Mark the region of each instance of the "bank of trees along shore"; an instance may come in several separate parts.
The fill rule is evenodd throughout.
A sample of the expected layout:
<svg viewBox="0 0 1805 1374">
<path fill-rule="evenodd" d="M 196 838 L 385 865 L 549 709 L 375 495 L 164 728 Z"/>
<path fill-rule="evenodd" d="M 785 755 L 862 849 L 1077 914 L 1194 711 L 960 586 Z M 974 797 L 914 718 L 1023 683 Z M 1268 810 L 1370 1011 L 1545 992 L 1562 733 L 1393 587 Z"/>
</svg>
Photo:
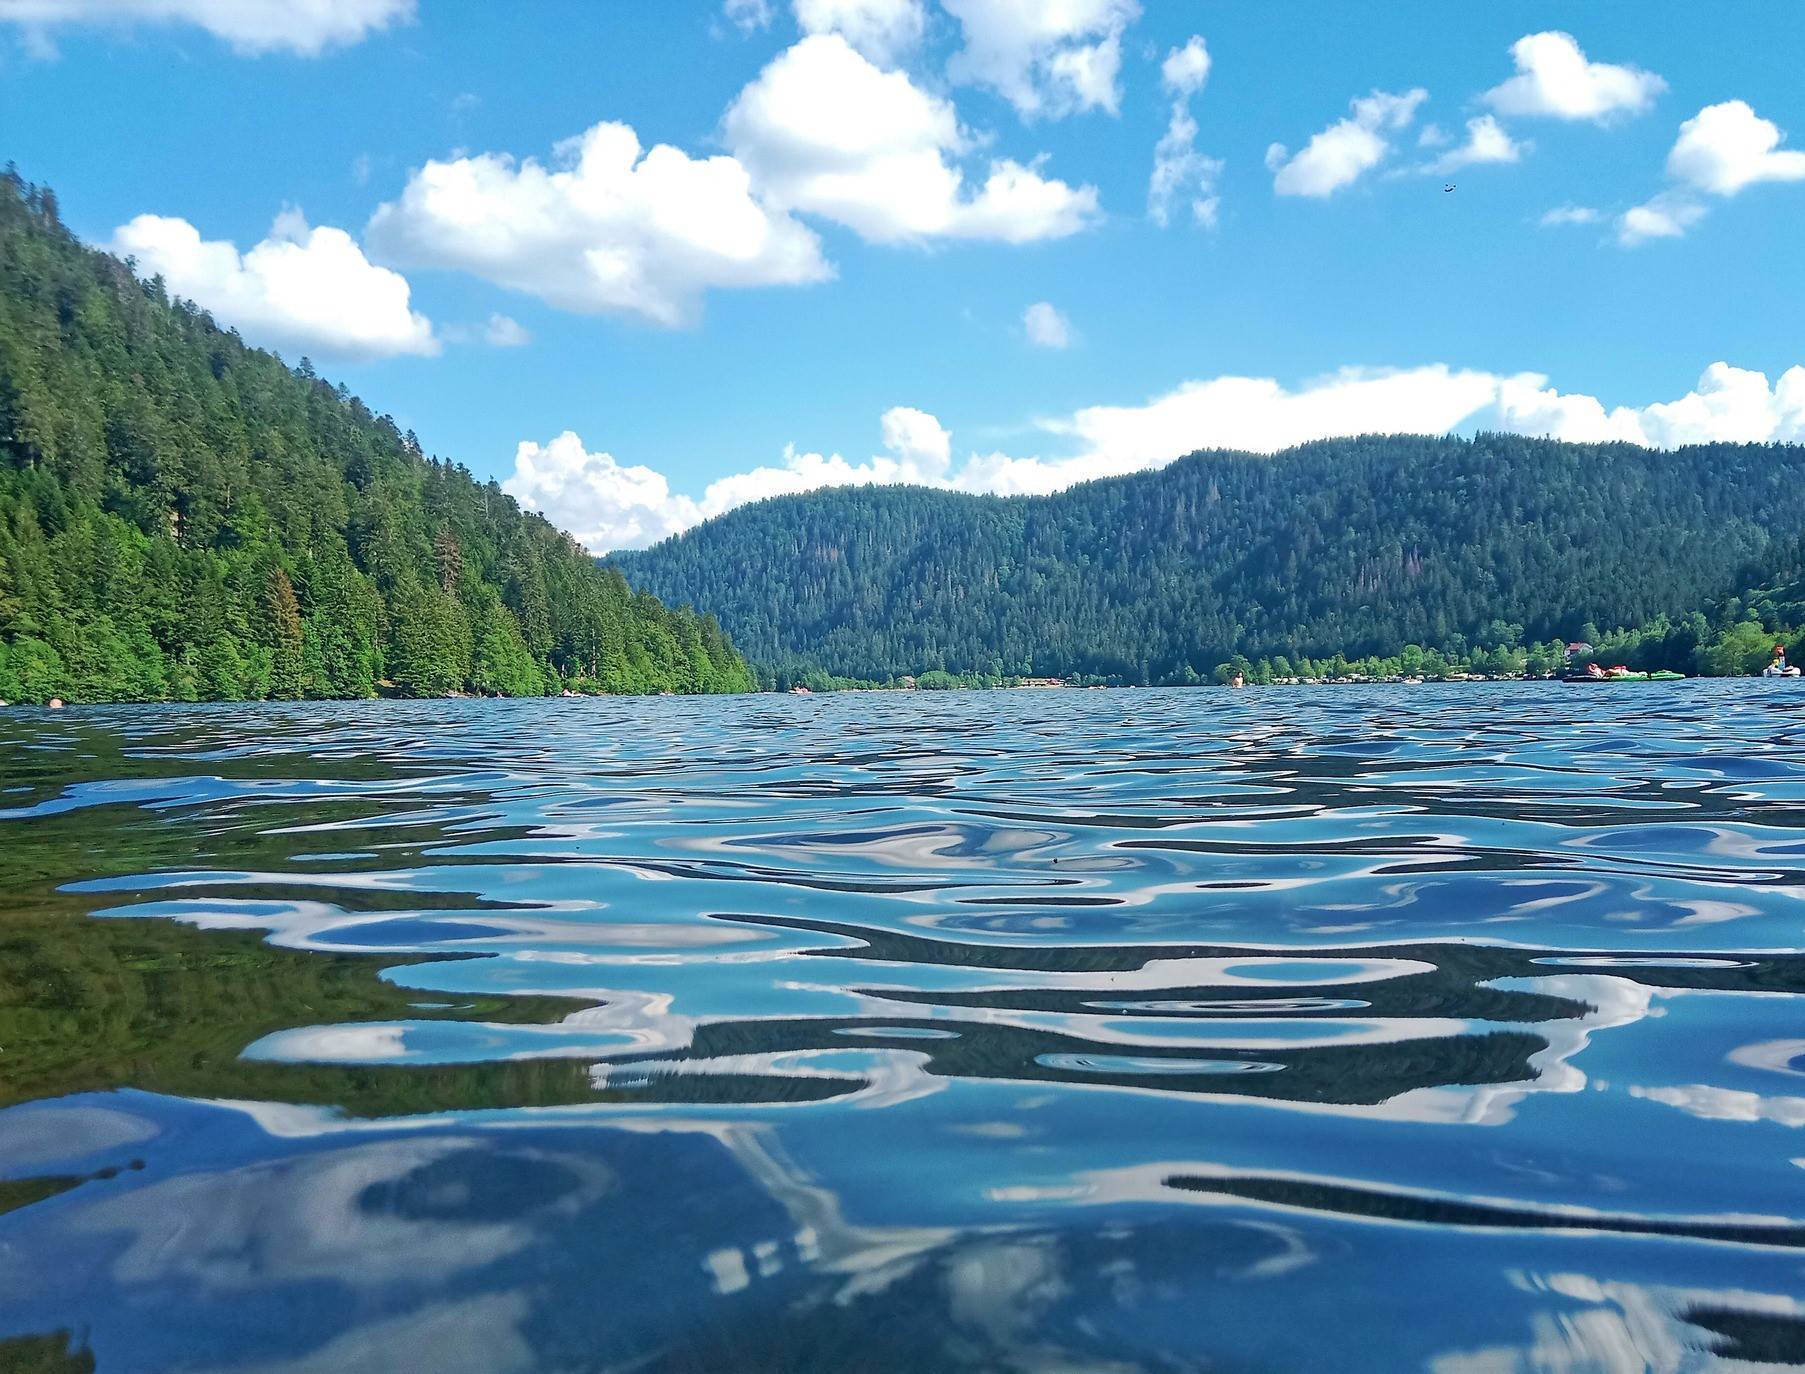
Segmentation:
<svg viewBox="0 0 1805 1374">
<path fill-rule="evenodd" d="M 1442 649 L 1407 644 L 1398 654 L 1290 660 L 1284 656 L 1251 660 L 1239 655 L 1216 668 L 1212 680 L 1225 683 L 1238 676 L 1255 685 L 1301 681 L 1379 681 L 1402 678 L 1544 678 L 1591 663 L 1626 666 L 1638 672 L 1673 671 L 1691 675 L 1722 677 L 1758 675 L 1772 660 L 1774 645 L 1795 644 L 1794 660 L 1805 657 L 1805 636 L 1795 639 L 1793 627 L 1805 626 L 1805 613 L 1768 625 L 1757 619 L 1732 618 L 1718 622 L 1697 611 L 1675 621 L 1662 616 L 1647 626 L 1603 632 L 1587 625 L 1575 651 L 1559 640 L 1526 645 L 1509 638 L 1495 645 L 1469 649 L 1461 645 Z"/>
<path fill-rule="evenodd" d="M 1779 545 L 1764 561 L 1762 572 L 1744 573 L 1749 585 L 1709 606 L 1677 617 L 1659 616 L 1640 626 L 1602 630 L 1588 622 L 1573 642 L 1524 643 L 1522 626 L 1491 624 L 1481 646 L 1468 647 L 1463 639 L 1437 650 L 1409 644 L 1398 653 L 1350 659 L 1340 653 L 1325 660 L 1236 657 L 1216 668 L 1215 680 L 1226 681 L 1238 674 L 1255 684 L 1301 679 L 1420 677 L 1433 679 L 1466 674 L 1493 677 L 1543 677 L 1592 662 L 1646 672 L 1665 670 L 1714 677 L 1758 675 L 1771 663 L 1775 646 L 1790 646 L 1792 662 L 1805 661 L 1805 540 Z"/>
<path fill-rule="evenodd" d="M 751 690 L 755 681 L 715 620 L 634 592 L 619 572 L 601 569 L 570 539 L 458 465 L 438 460 L 344 389 L 246 344 L 189 303 L 169 299 L 160 280 L 141 282 L 117 259 L 85 248 L 62 226 L 53 194 L 8 174 L 0 183 L 0 699 L 89 701 L 350 698 L 378 695 L 709 692 Z"/>
</svg>

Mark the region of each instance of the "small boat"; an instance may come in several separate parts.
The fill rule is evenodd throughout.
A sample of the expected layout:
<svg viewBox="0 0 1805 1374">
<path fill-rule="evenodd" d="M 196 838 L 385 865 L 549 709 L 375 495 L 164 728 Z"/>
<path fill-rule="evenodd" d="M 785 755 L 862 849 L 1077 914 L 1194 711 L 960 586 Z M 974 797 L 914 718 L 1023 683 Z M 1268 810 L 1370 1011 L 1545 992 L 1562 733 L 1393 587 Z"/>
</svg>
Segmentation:
<svg viewBox="0 0 1805 1374">
<path fill-rule="evenodd" d="M 1683 674 L 1669 670 L 1659 670 L 1654 672 L 1639 672 L 1623 671 L 1594 674 L 1582 672 L 1567 672 L 1560 675 L 1559 681 L 1575 684 L 1603 684 L 1633 682 L 1668 682 L 1684 680 Z"/>
<path fill-rule="evenodd" d="M 1788 664 L 1785 646 L 1776 644 L 1772 660 L 1762 673 L 1764 677 L 1797 678 L 1802 676 L 1800 667 Z"/>
</svg>

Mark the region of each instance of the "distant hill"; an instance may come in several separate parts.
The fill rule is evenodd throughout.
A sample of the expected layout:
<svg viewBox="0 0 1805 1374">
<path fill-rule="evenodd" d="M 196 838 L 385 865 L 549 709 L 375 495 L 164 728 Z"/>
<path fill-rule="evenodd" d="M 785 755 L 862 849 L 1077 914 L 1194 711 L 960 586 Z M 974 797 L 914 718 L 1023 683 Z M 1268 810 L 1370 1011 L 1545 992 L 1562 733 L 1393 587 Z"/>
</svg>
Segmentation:
<svg viewBox="0 0 1805 1374">
<path fill-rule="evenodd" d="M 140 283 L 118 259 L 85 247 L 60 224 L 54 196 L 9 174 L 0 181 L 0 699 L 102 701 L 438 695 L 459 691 L 521 695 L 571 689 L 622 692 L 746 690 L 753 680 L 715 621 L 634 593 L 618 572 L 600 570 L 574 541 L 462 467 L 426 457 L 415 440 L 345 391 L 246 344 L 189 303 L 168 299 L 160 281 Z"/>
<path fill-rule="evenodd" d="M 1487 434 L 1475 438 L 1367 437 L 1317 442 L 1273 456 L 1201 452 L 1160 469 L 1033 498 L 978 497 L 918 488 L 848 488 L 778 498 L 732 512 L 652 548 L 608 561 L 665 601 L 711 606 L 750 660 L 780 682 L 816 670 L 872 681 L 942 670 L 958 674 L 1086 675 L 1152 684 L 1201 680 L 1230 658 L 1393 655 L 1409 643 L 1450 649 L 1543 641 L 1696 614 L 1761 581 L 1774 560 L 1795 555 L 1805 523 L 1805 446 L 1713 444 L 1668 452 Z"/>
</svg>

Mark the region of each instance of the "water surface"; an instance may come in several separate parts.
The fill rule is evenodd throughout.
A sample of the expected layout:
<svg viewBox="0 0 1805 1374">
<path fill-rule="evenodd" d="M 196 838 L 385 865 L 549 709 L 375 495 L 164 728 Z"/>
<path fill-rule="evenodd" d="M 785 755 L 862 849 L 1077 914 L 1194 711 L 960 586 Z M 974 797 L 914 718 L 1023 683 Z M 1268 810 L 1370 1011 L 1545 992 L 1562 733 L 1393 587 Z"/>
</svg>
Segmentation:
<svg viewBox="0 0 1805 1374">
<path fill-rule="evenodd" d="M 1792 682 L 1586 688 L 1513 684 L 1329 690 L 1041 692 L 0 712 L 0 1364 L 134 1371 L 908 1369 L 1605 1371 L 1805 1367 L 1805 691 Z"/>
</svg>

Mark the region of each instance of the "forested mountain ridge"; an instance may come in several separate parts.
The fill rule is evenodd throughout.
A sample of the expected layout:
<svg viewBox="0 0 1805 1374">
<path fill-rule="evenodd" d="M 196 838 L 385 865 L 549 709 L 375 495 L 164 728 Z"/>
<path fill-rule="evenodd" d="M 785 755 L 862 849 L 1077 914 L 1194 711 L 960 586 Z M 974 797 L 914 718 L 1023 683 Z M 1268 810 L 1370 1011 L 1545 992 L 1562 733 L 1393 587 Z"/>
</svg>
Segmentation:
<svg viewBox="0 0 1805 1374">
<path fill-rule="evenodd" d="M 600 569 L 574 541 L 462 467 L 424 456 L 414 438 L 302 364 L 291 369 L 109 256 L 83 246 L 60 222 L 54 196 L 9 172 L 0 181 L 0 699 L 104 701 L 439 695 L 459 691 L 526 695 L 560 691 L 747 691 L 754 681 L 715 621 L 635 593 L 618 572 Z"/>
<path fill-rule="evenodd" d="M 778 498 L 729 513 L 650 549 L 609 560 L 657 596 L 711 606 L 751 661 L 779 682 L 817 670 L 876 682 L 929 671 L 1034 676 L 1086 675 L 1148 684 L 1199 681 L 1232 658 L 1390 655 L 1409 643 L 1453 649 L 1576 637 L 1588 626 L 1639 626 L 1712 607 L 1751 583 L 1805 528 L 1805 446 L 1717 444 L 1662 451 L 1483 434 L 1470 439 L 1372 436 L 1316 442 L 1273 456 L 1197 453 L 1158 470 L 1085 484 L 1047 497 L 988 498 L 917 488 L 846 488 Z"/>
</svg>

